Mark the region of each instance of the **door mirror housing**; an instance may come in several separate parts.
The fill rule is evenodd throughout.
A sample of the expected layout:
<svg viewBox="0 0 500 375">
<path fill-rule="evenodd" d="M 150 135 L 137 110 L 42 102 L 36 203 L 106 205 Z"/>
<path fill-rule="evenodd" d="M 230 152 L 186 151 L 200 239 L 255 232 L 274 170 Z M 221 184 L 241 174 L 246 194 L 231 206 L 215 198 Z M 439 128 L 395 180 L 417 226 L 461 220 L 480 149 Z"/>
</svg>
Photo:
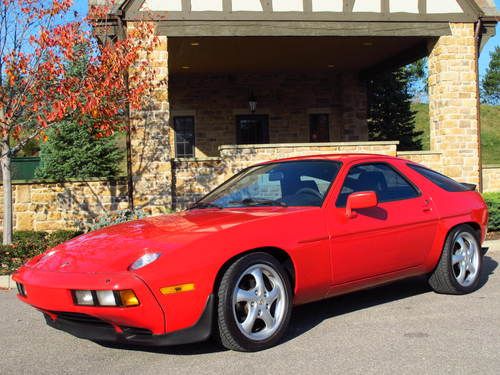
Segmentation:
<svg viewBox="0 0 500 375">
<path fill-rule="evenodd" d="M 367 191 L 363 192 L 359 192 L 353 193 L 348 196 L 346 207 L 346 214 L 348 218 L 355 217 L 354 210 L 372 208 L 378 206 L 378 199 L 376 193 L 373 191 Z"/>
</svg>

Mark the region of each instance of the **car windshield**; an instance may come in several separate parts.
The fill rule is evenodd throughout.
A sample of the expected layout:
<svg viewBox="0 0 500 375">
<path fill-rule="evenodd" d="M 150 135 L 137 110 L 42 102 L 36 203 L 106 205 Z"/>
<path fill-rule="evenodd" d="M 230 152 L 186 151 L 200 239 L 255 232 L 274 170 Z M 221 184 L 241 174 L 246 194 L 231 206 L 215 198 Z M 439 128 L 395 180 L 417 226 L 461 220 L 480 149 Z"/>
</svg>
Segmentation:
<svg viewBox="0 0 500 375">
<path fill-rule="evenodd" d="M 341 165 L 339 162 L 309 160 L 311 161 L 299 161 L 281 162 L 251 167 L 241 172 L 225 183 L 217 188 L 192 207 L 194 208 L 220 208 L 266 206 L 321 206 L 331 185 L 338 173 Z"/>
</svg>

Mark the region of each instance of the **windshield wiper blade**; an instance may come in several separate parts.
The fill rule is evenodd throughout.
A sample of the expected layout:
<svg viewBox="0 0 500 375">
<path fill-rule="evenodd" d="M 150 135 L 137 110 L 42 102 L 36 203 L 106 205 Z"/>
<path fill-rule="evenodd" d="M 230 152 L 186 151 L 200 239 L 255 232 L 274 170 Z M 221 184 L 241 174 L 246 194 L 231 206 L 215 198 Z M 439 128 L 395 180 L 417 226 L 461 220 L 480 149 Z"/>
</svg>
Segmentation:
<svg viewBox="0 0 500 375">
<path fill-rule="evenodd" d="M 242 204 L 246 206 L 268 205 L 285 207 L 289 207 L 288 206 L 285 202 L 278 200 L 265 199 L 255 198 L 248 198 L 238 201 L 232 201 L 228 203 L 233 204 Z"/>
<path fill-rule="evenodd" d="M 214 208 L 223 209 L 224 207 L 215 203 L 207 202 L 200 202 L 196 203 L 189 208 L 190 210 L 193 209 L 200 208 L 198 209 Z"/>
</svg>

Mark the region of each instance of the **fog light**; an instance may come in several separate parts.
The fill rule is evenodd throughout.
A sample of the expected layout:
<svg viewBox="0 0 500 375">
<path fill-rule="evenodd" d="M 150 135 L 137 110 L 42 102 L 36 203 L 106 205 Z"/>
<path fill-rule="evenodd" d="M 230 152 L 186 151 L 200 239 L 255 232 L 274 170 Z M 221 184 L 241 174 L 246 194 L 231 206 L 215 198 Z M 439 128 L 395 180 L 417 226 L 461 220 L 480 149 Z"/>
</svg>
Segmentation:
<svg viewBox="0 0 500 375">
<path fill-rule="evenodd" d="M 92 294 L 92 292 L 88 290 L 76 290 L 75 292 L 74 290 L 75 303 L 78 305 L 82 305 L 91 306 L 95 305 L 94 300 Z"/>
<path fill-rule="evenodd" d="M 98 301 L 100 306 L 115 306 L 117 305 L 114 292 L 112 291 L 98 291 L 96 292 Z"/>
<path fill-rule="evenodd" d="M 139 305 L 139 301 L 133 290 L 124 290 L 118 292 L 121 300 L 121 304 L 126 307 L 130 307 L 137 306 Z"/>
</svg>

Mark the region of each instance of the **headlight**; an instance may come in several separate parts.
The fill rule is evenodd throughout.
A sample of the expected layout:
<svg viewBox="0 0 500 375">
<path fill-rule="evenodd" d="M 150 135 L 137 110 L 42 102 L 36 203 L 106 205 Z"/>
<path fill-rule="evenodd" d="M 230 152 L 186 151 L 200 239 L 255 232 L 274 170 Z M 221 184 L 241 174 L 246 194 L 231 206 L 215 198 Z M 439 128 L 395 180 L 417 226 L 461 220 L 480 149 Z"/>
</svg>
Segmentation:
<svg viewBox="0 0 500 375">
<path fill-rule="evenodd" d="M 136 260 L 129 268 L 131 270 L 137 270 L 146 266 L 156 261 L 161 255 L 161 253 L 147 253 L 149 254 L 145 254 Z"/>
</svg>

